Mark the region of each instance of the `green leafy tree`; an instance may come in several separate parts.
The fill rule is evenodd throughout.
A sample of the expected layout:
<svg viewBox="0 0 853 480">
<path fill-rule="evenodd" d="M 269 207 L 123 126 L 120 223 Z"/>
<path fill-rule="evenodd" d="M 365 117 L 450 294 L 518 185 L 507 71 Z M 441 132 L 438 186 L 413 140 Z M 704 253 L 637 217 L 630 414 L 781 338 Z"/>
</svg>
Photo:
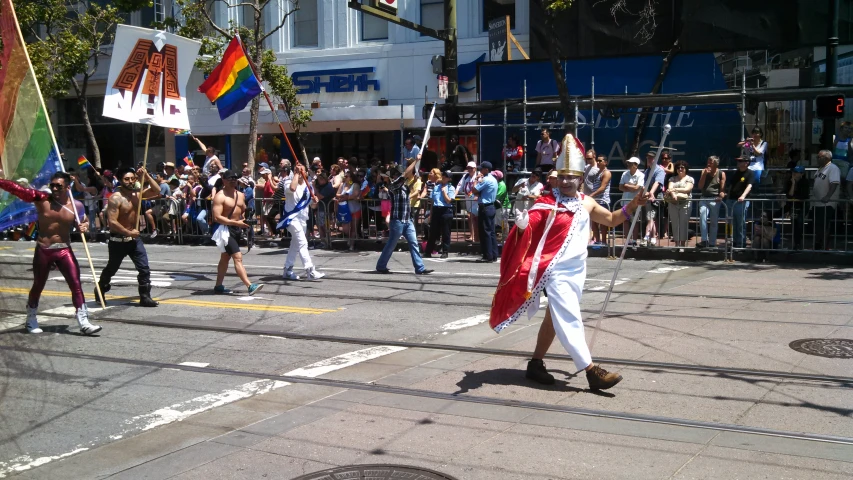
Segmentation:
<svg viewBox="0 0 853 480">
<path fill-rule="evenodd" d="M 259 67 L 257 72 L 268 85 L 273 97 L 282 104 L 291 126 L 296 134 L 303 160 L 307 163 L 307 156 L 302 145 L 300 132 L 310 121 L 312 111 L 303 108 L 296 94 L 296 90 L 285 66 L 276 64 L 276 54 L 271 50 L 264 48 L 264 42 L 281 29 L 287 21 L 299 8 L 299 0 L 288 0 L 282 3 L 277 3 L 270 0 L 245 0 L 241 2 L 225 3 L 227 9 L 239 8 L 253 16 L 239 25 L 232 22 L 225 26 L 219 25 L 214 21 L 212 11 L 218 0 L 174 0 L 181 10 L 180 18 L 166 20 L 161 26 L 174 28 L 179 35 L 201 40 L 202 44 L 196 66 L 205 73 L 209 73 L 220 62 L 225 48 L 235 34 L 239 34 L 253 64 Z M 257 145 L 258 114 L 261 97 L 255 97 L 250 106 L 249 143 L 247 157 L 249 168 L 253 170 Z M 267 8 L 279 21 L 270 27 L 265 24 L 264 19 Z"/>
<path fill-rule="evenodd" d="M 87 95 L 90 81 L 97 72 L 102 60 L 109 55 L 106 47 L 113 43 L 117 24 L 123 23 L 127 13 L 151 5 L 151 0 L 120 0 L 104 5 L 90 0 L 20 0 L 15 2 L 16 13 L 27 44 L 27 48 L 43 95 L 48 98 L 60 98 L 72 93 L 77 100 L 84 126 L 87 142 L 93 153 L 93 165 L 101 167 L 100 154 L 89 117 Z"/>
</svg>

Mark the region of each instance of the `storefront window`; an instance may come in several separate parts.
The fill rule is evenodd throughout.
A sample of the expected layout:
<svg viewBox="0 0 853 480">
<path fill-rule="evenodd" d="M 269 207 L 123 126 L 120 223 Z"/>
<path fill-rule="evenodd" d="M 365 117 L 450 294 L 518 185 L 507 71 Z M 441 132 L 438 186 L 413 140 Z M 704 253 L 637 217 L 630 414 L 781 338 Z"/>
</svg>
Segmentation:
<svg viewBox="0 0 853 480">
<path fill-rule="evenodd" d="M 294 13 L 294 45 L 298 47 L 318 47 L 318 11 L 317 0 L 302 0 L 298 3 L 300 8 Z"/>
<path fill-rule="evenodd" d="M 510 28 L 515 29 L 515 0 L 483 0 L 483 9 L 482 28 L 484 32 L 489 30 L 488 25 L 490 21 L 508 15 L 510 16 Z"/>
<path fill-rule="evenodd" d="M 439 30 L 444 28 L 444 0 L 421 0 L 420 11 L 420 24 L 426 27 Z"/>
<path fill-rule="evenodd" d="M 362 40 L 379 40 L 388 39 L 388 22 L 380 18 L 360 13 L 362 21 Z M 366 4 L 370 4 L 369 0 L 362 0 L 362 3 Z"/>
</svg>

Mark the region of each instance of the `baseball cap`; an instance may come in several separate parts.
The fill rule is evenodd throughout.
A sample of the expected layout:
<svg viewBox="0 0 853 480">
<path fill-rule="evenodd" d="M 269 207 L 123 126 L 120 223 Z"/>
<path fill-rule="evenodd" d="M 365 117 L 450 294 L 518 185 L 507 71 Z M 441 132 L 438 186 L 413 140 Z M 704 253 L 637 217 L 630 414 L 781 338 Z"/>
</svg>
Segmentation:
<svg viewBox="0 0 853 480">
<path fill-rule="evenodd" d="M 652 156 L 652 157 L 655 156 L 655 152 L 653 150 L 649 150 L 646 154 L 647 157 Z"/>
<path fill-rule="evenodd" d="M 450 170 L 447 170 L 441 173 L 443 177 L 452 178 L 452 174 Z"/>
<path fill-rule="evenodd" d="M 262 168 L 259 173 L 262 175 L 269 174 L 271 174 L 271 170 L 270 170 L 267 168 Z"/>
<path fill-rule="evenodd" d="M 639 164 L 640 162 L 639 158 L 635 157 L 632 157 L 627 160 L 628 163 L 632 163 Z"/>
<path fill-rule="evenodd" d="M 805 172 L 805 168 L 802 166 L 797 165 L 792 168 L 792 171 L 796 173 L 803 173 Z"/>
<path fill-rule="evenodd" d="M 226 170 L 221 174 L 221 178 L 229 180 L 234 179 L 238 179 L 240 175 L 235 171 L 230 170 Z"/>
<path fill-rule="evenodd" d="M 166 167 L 175 168 L 175 164 L 172 162 L 167 162 L 164 164 L 164 168 Z"/>
<path fill-rule="evenodd" d="M 262 169 L 269 169 L 269 165 L 265 162 L 263 162 L 258 164 L 258 167 Z"/>
<path fill-rule="evenodd" d="M 499 170 L 495 170 L 492 174 L 498 181 L 502 180 L 504 176 L 503 172 L 502 172 Z"/>
<path fill-rule="evenodd" d="M 466 168 L 476 168 L 477 166 L 475 162 L 471 161 L 467 164 Z"/>
<path fill-rule="evenodd" d="M 492 165 L 490 162 L 486 161 L 485 161 L 480 164 L 479 169 L 485 169 L 492 170 Z"/>
</svg>

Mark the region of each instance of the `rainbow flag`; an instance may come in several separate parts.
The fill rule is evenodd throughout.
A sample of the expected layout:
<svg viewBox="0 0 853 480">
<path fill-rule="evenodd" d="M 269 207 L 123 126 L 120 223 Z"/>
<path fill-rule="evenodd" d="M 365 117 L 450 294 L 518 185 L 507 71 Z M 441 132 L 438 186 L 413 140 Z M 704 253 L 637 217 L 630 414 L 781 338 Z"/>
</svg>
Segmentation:
<svg viewBox="0 0 853 480">
<path fill-rule="evenodd" d="M 191 167 L 192 167 L 196 166 L 194 165 L 192 153 L 188 151 L 187 155 L 183 160 L 185 164 Z"/>
<path fill-rule="evenodd" d="M 233 114 L 240 111 L 262 91 L 261 84 L 255 76 L 240 41 L 239 37 L 235 35 L 226 49 L 221 61 L 199 87 L 198 91 L 205 94 L 210 101 L 216 103 L 221 121 Z"/>
<path fill-rule="evenodd" d="M 93 168 L 91 164 L 85 157 L 85 156 L 80 155 L 77 160 L 78 166 L 82 169 L 89 168 Z"/>
<path fill-rule="evenodd" d="M 192 132 L 188 129 L 177 129 L 171 128 L 167 131 L 175 135 L 188 135 Z"/>
<path fill-rule="evenodd" d="M 37 227 L 37 222 L 32 222 L 29 226 L 26 232 L 26 238 L 32 238 L 36 231 Z"/>
<path fill-rule="evenodd" d="M 19 27 L 12 0 L 0 0 L 0 32 L 3 48 L 0 52 L 0 159 L 6 178 L 16 179 L 23 178 L 29 180 L 30 186 L 37 189 L 47 185 L 51 176 L 56 172 L 64 170 L 45 106 Z M 3 191 L 0 195 L 0 230 L 33 222 L 38 218 L 34 205 L 19 200 Z"/>
</svg>

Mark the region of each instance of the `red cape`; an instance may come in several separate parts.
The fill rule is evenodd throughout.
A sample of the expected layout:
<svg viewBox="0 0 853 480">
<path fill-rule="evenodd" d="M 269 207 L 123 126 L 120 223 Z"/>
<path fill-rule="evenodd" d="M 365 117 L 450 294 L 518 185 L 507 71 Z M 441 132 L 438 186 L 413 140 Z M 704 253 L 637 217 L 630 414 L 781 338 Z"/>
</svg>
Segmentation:
<svg viewBox="0 0 853 480">
<path fill-rule="evenodd" d="M 538 305 L 538 297 L 544 287 L 543 277 L 546 273 L 550 264 L 567 245 L 574 216 L 573 212 L 558 212 L 546 240 L 541 256 L 533 291 L 528 293 L 527 288 L 529 274 L 535 252 L 544 232 L 550 209 L 530 209 L 529 214 L 529 223 L 527 228 L 523 230 L 513 227 L 504 243 L 500 267 L 500 280 L 493 299 L 490 315 L 490 326 L 498 332 L 512 323 L 531 306 Z M 550 195 L 544 195 L 537 200 L 536 204 L 556 205 L 556 199 Z"/>
</svg>

